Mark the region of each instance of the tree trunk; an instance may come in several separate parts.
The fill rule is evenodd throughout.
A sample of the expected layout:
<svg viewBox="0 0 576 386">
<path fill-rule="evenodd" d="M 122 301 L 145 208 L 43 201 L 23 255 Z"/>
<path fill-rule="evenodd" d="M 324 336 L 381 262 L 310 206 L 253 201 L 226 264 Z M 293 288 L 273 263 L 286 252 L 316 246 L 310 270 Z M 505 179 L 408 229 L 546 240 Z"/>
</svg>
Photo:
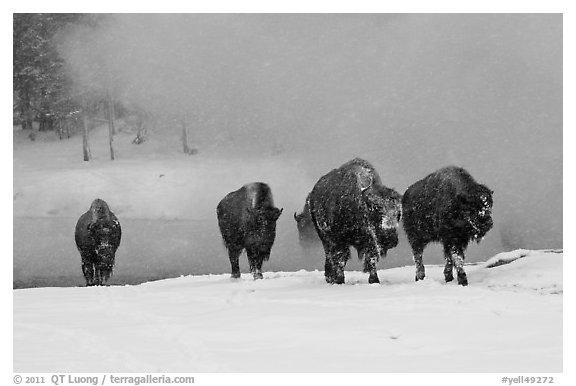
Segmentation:
<svg viewBox="0 0 576 386">
<path fill-rule="evenodd" d="M 183 152 L 186 154 L 190 154 L 190 150 L 188 142 L 188 137 L 186 121 L 186 115 L 184 114 L 183 113 L 181 122 L 182 126 L 182 136 Z"/>
<path fill-rule="evenodd" d="M 111 124 L 109 124 L 109 142 L 110 154 L 111 160 L 114 160 L 115 158 L 113 143 L 113 125 Z"/>
<path fill-rule="evenodd" d="M 115 122 L 116 116 L 115 101 L 113 96 L 111 92 L 109 92 L 108 95 L 108 118 L 110 122 L 112 135 L 116 135 Z"/>
<path fill-rule="evenodd" d="M 46 131 L 53 130 L 54 128 L 54 119 L 46 113 L 45 112 L 41 112 L 39 122 L 39 131 Z"/>
<path fill-rule="evenodd" d="M 60 141 L 61 140 L 63 139 L 63 129 L 62 120 L 60 117 L 57 121 L 57 129 Z"/>
<path fill-rule="evenodd" d="M 33 120 L 34 114 L 31 105 L 30 96 L 28 88 L 29 87 L 27 84 L 22 87 L 20 94 L 20 111 L 21 115 L 22 123 L 21 122 L 22 129 L 27 130 L 27 129 L 32 130 L 33 128 Z"/>
<path fill-rule="evenodd" d="M 115 159 L 113 143 L 113 137 L 115 133 L 114 101 L 112 96 L 110 92 L 108 95 L 108 112 L 109 140 L 109 144 L 111 161 Z"/>
<path fill-rule="evenodd" d="M 83 127 L 83 151 L 84 161 L 89 161 L 91 157 L 91 154 L 89 146 L 88 137 L 88 126 L 87 107 L 87 103 L 85 97 L 83 97 L 82 105 L 83 107 L 82 111 Z"/>
<path fill-rule="evenodd" d="M 42 88 L 41 93 L 41 100 L 40 100 L 38 116 L 39 122 L 39 131 L 46 131 L 53 130 L 54 126 L 54 119 L 51 113 L 51 109 L 49 103 L 46 88 Z"/>
</svg>

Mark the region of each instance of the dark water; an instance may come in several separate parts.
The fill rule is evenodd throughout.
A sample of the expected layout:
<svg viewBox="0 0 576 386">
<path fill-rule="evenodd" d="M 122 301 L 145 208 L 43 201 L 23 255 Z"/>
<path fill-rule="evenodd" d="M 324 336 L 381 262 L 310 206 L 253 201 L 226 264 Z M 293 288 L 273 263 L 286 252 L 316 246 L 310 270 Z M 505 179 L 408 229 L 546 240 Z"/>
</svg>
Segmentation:
<svg viewBox="0 0 576 386">
<path fill-rule="evenodd" d="M 202 220 L 196 221 L 176 220 L 121 219 L 123 233 L 121 245 L 117 253 L 114 275 L 109 284 L 113 285 L 136 284 L 148 281 L 190 275 L 230 273 L 230 265 L 215 220 Z M 75 218 L 14 218 L 13 274 L 13 288 L 55 286 L 83 286 L 85 282 L 81 271 L 80 257 L 74 242 Z M 264 263 L 263 270 L 271 271 L 323 270 L 324 264 L 323 252 L 320 246 L 306 250 L 299 246 L 296 225 L 290 213 L 282 215 L 278 223 L 276 241 L 269 261 Z M 483 261 L 502 250 L 497 232 L 492 231 L 482 244 L 470 246 L 466 256 L 468 262 Z M 390 251 L 385 259 L 380 261 L 378 268 L 383 269 L 413 264 L 409 247 L 404 234 L 400 232 L 399 246 Z M 424 259 L 426 264 L 437 264 L 442 262 L 442 252 L 440 246 L 430 246 L 426 249 Z M 347 270 L 361 270 L 362 266 L 353 251 L 352 258 L 347 265 Z M 244 253 L 239 264 L 243 273 L 249 272 L 247 260 Z"/>
</svg>

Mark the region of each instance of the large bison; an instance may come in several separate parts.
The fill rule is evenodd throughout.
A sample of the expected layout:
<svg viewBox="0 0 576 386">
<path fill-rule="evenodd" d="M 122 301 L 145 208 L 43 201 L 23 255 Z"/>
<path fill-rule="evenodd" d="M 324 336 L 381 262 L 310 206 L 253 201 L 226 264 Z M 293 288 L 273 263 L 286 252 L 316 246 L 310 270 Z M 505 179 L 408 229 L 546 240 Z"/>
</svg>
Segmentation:
<svg viewBox="0 0 576 386">
<path fill-rule="evenodd" d="M 444 273 L 446 282 L 453 281 L 453 268 L 456 268 L 458 284 L 465 286 L 468 284 L 466 274 L 463 267 L 464 263 L 464 254 L 469 242 L 474 240 L 479 242 L 493 226 L 491 214 L 492 210 L 492 191 L 484 185 L 478 184 L 468 172 L 462 168 L 451 166 L 440 169 L 410 186 L 403 195 L 402 203 L 403 209 L 403 225 L 413 252 L 413 256 L 416 267 L 416 280 L 422 280 L 425 276 L 425 270 L 422 260 L 423 251 L 426 245 L 431 242 L 442 242 L 446 262 Z"/>
<path fill-rule="evenodd" d="M 308 193 L 303 210 L 300 214 L 294 213 L 294 218 L 296 222 L 299 236 L 299 241 L 301 246 L 305 248 L 311 247 L 311 246 L 320 242 L 319 238 L 311 218 L 309 203 L 310 195 Z"/>
<path fill-rule="evenodd" d="M 228 251 L 232 271 L 231 276 L 235 278 L 240 278 L 239 257 L 243 250 L 246 250 L 251 272 L 256 280 L 263 278 L 261 269 L 263 261 L 268 260 L 275 239 L 276 223 L 282 211 L 274 206 L 271 190 L 267 184 L 258 182 L 245 185 L 238 190 L 230 193 L 221 200 L 217 207 L 218 224 L 226 247 Z"/>
<path fill-rule="evenodd" d="M 312 220 L 323 245 L 326 257 L 325 266 L 325 278 L 328 283 L 343 284 L 345 279 L 344 270 L 347 261 L 350 257 L 350 246 L 355 247 L 360 259 L 364 259 L 364 271 L 369 273 L 369 283 L 379 283 L 376 264 L 380 257 L 385 256 L 386 252 L 398 244 L 397 227 L 401 217 L 401 197 L 399 193 L 382 185 L 381 179 L 372 165 L 364 160 L 356 158 L 320 178 L 311 192 L 309 202 Z"/>
<path fill-rule="evenodd" d="M 82 269 L 86 282 L 86 286 L 100 285 L 104 285 L 112 275 L 115 261 L 115 253 L 120 244 L 121 236 L 121 226 L 116 216 L 110 210 L 106 202 L 100 199 L 95 199 L 87 212 L 80 216 L 75 229 L 75 238 L 76 244 L 81 256 L 82 265 Z"/>
</svg>

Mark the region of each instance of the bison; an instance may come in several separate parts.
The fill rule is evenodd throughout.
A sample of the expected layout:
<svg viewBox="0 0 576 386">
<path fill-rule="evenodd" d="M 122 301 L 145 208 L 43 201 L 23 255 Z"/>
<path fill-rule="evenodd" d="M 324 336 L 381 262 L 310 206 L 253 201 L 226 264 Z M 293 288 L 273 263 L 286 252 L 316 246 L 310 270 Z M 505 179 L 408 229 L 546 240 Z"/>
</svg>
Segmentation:
<svg viewBox="0 0 576 386">
<path fill-rule="evenodd" d="M 81 256 L 82 265 L 82 269 L 86 282 L 86 286 L 100 285 L 104 285 L 112 275 L 115 261 L 115 254 L 120 244 L 121 238 L 121 227 L 117 218 L 104 200 L 99 199 L 95 199 L 87 212 L 80 216 L 75 229 L 75 238 L 76 244 Z"/>
<path fill-rule="evenodd" d="M 350 247 L 355 247 L 359 258 L 364 260 L 364 272 L 369 273 L 369 283 L 379 283 L 376 268 L 377 261 L 398 244 L 397 228 L 401 217 L 401 197 L 399 193 L 383 185 L 377 172 L 370 163 L 362 159 L 356 158 L 320 178 L 311 192 L 309 201 L 311 217 L 325 251 L 325 278 L 328 283 L 343 284 L 345 280 L 344 269 L 347 261 L 350 257 Z"/>
<path fill-rule="evenodd" d="M 275 238 L 276 230 L 276 222 L 284 209 L 279 209 L 274 206 L 271 189 L 266 183 L 256 182 L 245 185 L 239 189 L 226 195 L 219 203 L 217 207 L 217 215 L 219 228 L 230 259 L 232 274 L 232 278 L 240 278 L 239 257 L 243 250 L 246 250 L 251 272 L 256 280 L 263 278 L 261 269 L 263 261 L 268 261 Z"/>
<path fill-rule="evenodd" d="M 303 210 L 300 214 L 294 213 L 294 218 L 296 222 L 299 236 L 299 240 L 300 244 L 303 248 L 308 248 L 315 244 L 320 242 L 319 238 L 313 223 L 310 212 L 309 204 L 310 194 L 308 194 L 305 203 Z"/>
<path fill-rule="evenodd" d="M 413 256 L 416 267 L 416 281 L 424 279 L 425 275 L 425 269 L 422 260 L 423 251 L 426 245 L 431 242 L 442 242 L 446 262 L 444 272 L 446 283 L 453 280 L 453 267 L 457 273 L 458 284 L 466 286 L 468 282 L 464 267 L 464 253 L 470 241 L 480 241 L 494 225 L 491 215 L 493 202 L 492 197 L 493 191 L 484 185 L 477 183 L 469 173 L 461 167 L 450 166 L 438 170 L 410 186 L 403 195 L 402 203 L 403 211 L 403 225 L 413 252 Z"/>
</svg>

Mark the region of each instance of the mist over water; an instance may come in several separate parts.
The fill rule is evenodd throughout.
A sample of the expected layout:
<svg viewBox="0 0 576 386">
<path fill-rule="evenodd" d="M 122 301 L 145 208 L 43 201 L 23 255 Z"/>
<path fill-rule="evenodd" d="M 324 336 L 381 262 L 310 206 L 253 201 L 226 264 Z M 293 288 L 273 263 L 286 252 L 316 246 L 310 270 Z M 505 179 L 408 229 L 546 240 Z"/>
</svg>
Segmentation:
<svg viewBox="0 0 576 386">
<path fill-rule="evenodd" d="M 298 159 L 306 179 L 313 180 L 354 157 L 361 157 L 373 163 L 385 184 L 403 193 L 408 186 L 440 167 L 452 164 L 465 167 L 477 180 L 494 190 L 494 229 L 488 234 L 494 251 L 522 248 L 562 248 L 562 14 L 400 14 L 116 14 L 108 16 L 95 30 L 69 29 L 60 35 L 60 50 L 79 87 L 112 89 L 117 101 L 165 120 L 186 115 L 192 142 L 203 152 L 256 157 L 277 154 Z M 161 130 L 179 130 L 159 126 L 155 135 L 162 135 Z M 402 248 L 408 248 L 401 234 Z"/>
</svg>

